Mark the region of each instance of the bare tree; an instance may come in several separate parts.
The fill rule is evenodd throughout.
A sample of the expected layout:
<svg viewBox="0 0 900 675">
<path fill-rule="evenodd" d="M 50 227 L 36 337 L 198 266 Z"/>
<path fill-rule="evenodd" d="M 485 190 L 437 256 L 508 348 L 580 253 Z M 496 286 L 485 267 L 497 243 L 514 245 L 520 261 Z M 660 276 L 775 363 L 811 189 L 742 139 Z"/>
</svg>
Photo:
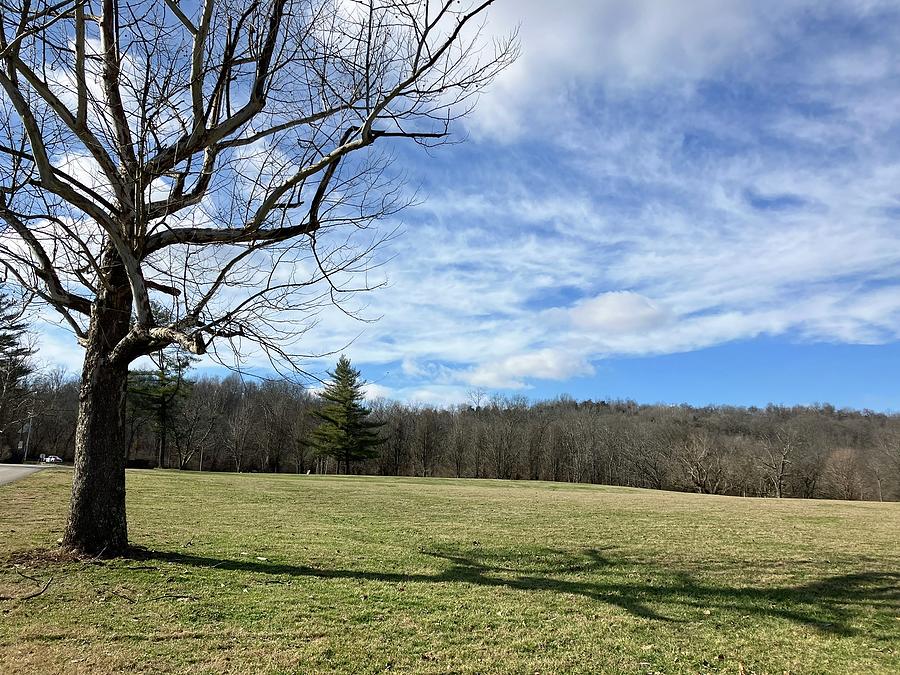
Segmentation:
<svg viewBox="0 0 900 675">
<path fill-rule="evenodd" d="M 449 459 L 451 460 L 454 476 L 459 479 L 465 474 L 471 441 L 469 437 L 470 430 L 462 413 L 462 410 L 457 410 L 455 414 L 451 416 L 447 443 Z"/>
<path fill-rule="evenodd" d="M 203 470 L 204 453 L 218 440 L 214 438 L 215 431 L 219 431 L 220 397 L 221 391 L 214 381 L 202 378 L 191 387 L 188 400 L 176 410 L 172 425 L 172 433 L 175 449 L 178 459 L 178 468 L 184 471 L 196 456 L 199 470 Z"/>
<path fill-rule="evenodd" d="M 866 493 L 866 479 L 867 467 L 861 454 L 856 448 L 839 448 L 832 451 L 827 459 L 823 476 L 826 494 L 831 498 L 847 500 L 858 500 L 865 499 Z"/>
<path fill-rule="evenodd" d="M 721 439 L 714 437 L 706 431 L 701 430 L 693 434 L 679 449 L 679 459 L 687 475 L 690 484 L 695 491 L 704 494 L 723 494 L 727 491 L 729 479 L 722 446 Z"/>
<path fill-rule="evenodd" d="M 484 417 L 489 423 L 486 436 L 496 478 L 509 479 L 516 477 L 519 471 L 519 453 L 525 442 L 527 400 L 522 397 L 508 398 L 496 395 L 491 398 L 488 414 Z"/>
<path fill-rule="evenodd" d="M 312 410 L 313 406 L 310 396 L 304 395 L 298 400 L 294 401 L 291 412 L 290 433 L 291 453 L 293 457 L 296 473 L 303 473 L 308 471 L 307 462 L 311 457 L 312 449 L 310 439 L 310 435 L 314 427 Z"/>
<path fill-rule="evenodd" d="M 881 428 L 876 435 L 876 452 L 872 462 L 873 475 L 877 484 L 878 500 L 883 500 L 886 493 L 895 497 L 900 496 L 900 428 L 889 428 Z"/>
<path fill-rule="evenodd" d="M 0 217 L 3 223 L 0 262 L 6 276 L 57 311 L 85 348 L 76 443 L 75 477 L 64 545 L 81 552 L 115 554 L 127 548 L 124 469 L 126 445 L 123 404 L 128 364 L 173 342 L 196 354 L 241 355 L 250 343 L 281 365 L 294 363 L 294 344 L 321 308 L 344 294 L 368 288 L 353 281 L 369 264 L 378 235 L 360 241 L 355 233 L 406 203 L 386 156 L 373 151 L 393 139 L 410 139 L 425 146 L 444 143 L 451 121 L 468 111 L 480 89 L 516 55 L 512 38 L 486 49 L 479 30 L 491 1 L 204 0 L 187 6 L 174 0 L 34 0 L 3 8 L 0 47 Z M 167 321 L 160 321 L 150 309 L 154 302 L 169 309 Z"/>
<path fill-rule="evenodd" d="M 29 456 L 36 456 L 41 453 L 55 455 L 68 459 L 72 457 L 72 452 L 78 393 L 76 382 L 68 378 L 64 370 L 54 369 L 37 378 L 33 384 L 34 408 L 33 428 L 31 432 Z"/>
<path fill-rule="evenodd" d="M 288 451 L 294 445 L 292 435 L 294 431 L 294 403 L 298 396 L 294 384 L 287 381 L 264 382 L 259 391 L 261 417 L 264 423 L 260 435 L 260 449 L 262 453 L 260 460 L 262 470 L 280 472 Z"/>
<path fill-rule="evenodd" d="M 256 386 L 241 381 L 236 377 L 229 377 L 226 382 L 231 390 L 227 393 L 226 414 L 224 436 L 224 443 L 226 454 L 232 460 L 234 471 L 239 472 L 244 470 L 250 455 L 257 445 L 260 411 L 260 407 L 254 396 Z"/>
<path fill-rule="evenodd" d="M 410 442 L 415 436 L 415 423 L 410 419 L 412 411 L 397 403 L 389 403 L 385 401 L 376 401 L 373 405 L 373 417 L 384 424 L 382 428 L 383 436 L 386 440 L 382 447 L 381 458 L 379 470 L 386 475 L 403 475 L 408 459 L 414 455 L 409 446 Z"/>
<path fill-rule="evenodd" d="M 544 410 L 538 410 L 536 416 L 531 420 L 528 428 L 527 459 L 528 479 L 537 480 L 541 479 L 545 456 L 546 444 L 551 422 L 550 416 Z"/>
<path fill-rule="evenodd" d="M 628 446 L 629 454 L 628 459 L 634 473 L 636 485 L 658 489 L 664 489 L 667 484 L 672 469 L 671 452 L 678 442 L 669 429 L 652 427 L 644 429 L 636 425 L 630 425 L 628 432 Z M 684 452 L 682 457 L 688 456 Z"/>
<path fill-rule="evenodd" d="M 442 427 L 439 411 L 429 406 L 425 406 L 420 410 L 416 434 L 417 462 L 421 468 L 421 476 L 426 477 L 432 475 L 443 448 L 443 438 L 445 431 Z"/>
<path fill-rule="evenodd" d="M 789 468 L 792 463 L 791 457 L 795 452 L 800 441 L 795 431 L 782 425 L 766 438 L 763 445 L 765 455 L 761 461 L 762 466 L 766 472 L 767 477 L 772 486 L 776 498 L 783 498 L 785 482 L 791 475 Z"/>
</svg>

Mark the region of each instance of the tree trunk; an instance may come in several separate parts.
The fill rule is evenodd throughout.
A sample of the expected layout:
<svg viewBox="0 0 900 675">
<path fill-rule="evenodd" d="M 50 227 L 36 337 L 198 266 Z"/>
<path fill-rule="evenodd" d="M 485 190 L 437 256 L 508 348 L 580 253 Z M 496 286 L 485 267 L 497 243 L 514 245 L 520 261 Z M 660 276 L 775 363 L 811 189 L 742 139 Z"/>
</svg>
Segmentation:
<svg viewBox="0 0 900 675">
<path fill-rule="evenodd" d="M 102 292 L 93 306 L 81 382 L 75 445 L 75 466 L 70 509 L 62 545 L 84 554 L 110 556 L 122 554 L 128 547 L 125 490 L 125 468 L 128 438 L 126 419 L 127 364 L 110 364 L 109 356 L 113 348 L 129 330 L 131 311 L 131 294 L 126 282 L 112 285 L 113 290 Z"/>
<path fill-rule="evenodd" d="M 168 419 L 167 402 L 163 399 L 160 410 L 159 421 L 159 436 L 158 441 L 159 445 L 158 452 L 158 464 L 159 468 L 165 468 L 167 444 L 167 431 Z"/>
</svg>

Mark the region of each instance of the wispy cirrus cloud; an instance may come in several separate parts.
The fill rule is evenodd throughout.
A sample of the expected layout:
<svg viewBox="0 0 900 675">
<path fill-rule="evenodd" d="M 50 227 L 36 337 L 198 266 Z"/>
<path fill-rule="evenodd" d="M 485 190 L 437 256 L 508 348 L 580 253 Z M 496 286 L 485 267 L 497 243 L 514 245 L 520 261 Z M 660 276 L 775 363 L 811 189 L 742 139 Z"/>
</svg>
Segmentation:
<svg viewBox="0 0 900 675">
<path fill-rule="evenodd" d="M 892 2 L 810 2 L 572 0 L 563 7 L 529 0 L 500 3 L 488 29 L 501 32 L 520 23 L 523 56 L 482 99 L 468 126 L 470 141 L 427 157 L 399 149 L 398 160 L 410 175 L 421 177 L 422 204 L 403 213 L 402 234 L 381 251 L 388 287 L 352 300 L 349 306 L 377 322 L 363 325 L 338 312 L 324 312 L 305 338 L 310 351 L 347 350 L 357 364 L 382 373 L 372 394 L 443 403 L 464 400 L 468 388 L 526 389 L 593 375 L 598 359 L 689 351 L 763 335 L 802 341 L 876 344 L 900 340 L 900 64 L 899 8 Z"/>
<path fill-rule="evenodd" d="M 391 268 L 392 288 L 373 301 L 384 317 L 357 346 L 365 357 L 386 362 L 404 358 L 444 364 L 440 380 L 466 386 L 520 387 L 592 373 L 591 360 L 612 356 L 672 353 L 763 335 L 791 335 L 792 339 L 871 343 L 895 340 L 900 336 L 900 253 L 897 225 L 900 165 L 896 159 L 900 70 L 891 58 L 897 39 L 887 26 L 900 15 L 889 3 L 574 3 L 563 12 L 539 2 L 508 5 L 500 23 L 521 12 L 524 57 L 482 106 L 473 122 L 475 142 L 425 168 L 443 179 L 427 183 L 428 200 L 410 215 Z M 403 379 L 435 379 L 427 368 L 403 374 Z"/>
</svg>

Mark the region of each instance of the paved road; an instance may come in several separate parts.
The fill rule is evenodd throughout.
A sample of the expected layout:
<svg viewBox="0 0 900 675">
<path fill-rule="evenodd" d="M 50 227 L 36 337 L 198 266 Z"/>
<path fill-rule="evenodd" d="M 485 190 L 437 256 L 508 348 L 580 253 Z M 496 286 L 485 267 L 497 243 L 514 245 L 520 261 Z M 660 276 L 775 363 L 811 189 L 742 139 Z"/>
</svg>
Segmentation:
<svg viewBox="0 0 900 675">
<path fill-rule="evenodd" d="M 0 464 L 0 485 L 20 479 L 44 468 L 40 466 Z"/>
</svg>

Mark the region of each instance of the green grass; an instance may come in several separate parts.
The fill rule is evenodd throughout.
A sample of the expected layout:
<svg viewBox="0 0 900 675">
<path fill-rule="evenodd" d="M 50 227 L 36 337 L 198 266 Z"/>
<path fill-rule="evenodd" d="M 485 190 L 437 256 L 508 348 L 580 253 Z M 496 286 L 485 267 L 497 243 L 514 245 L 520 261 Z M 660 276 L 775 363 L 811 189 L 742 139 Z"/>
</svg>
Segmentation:
<svg viewBox="0 0 900 675">
<path fill-rule="evenodd" d="M 130 538 L 141 550 L 128 560 L 80 561 L 50 553 L 63 528 L 71 474 L 51 469 L 0 489 L 0 595 L 19 597 L 54 579 L 43 595 L 0 601 L 0 672 L 267 672 L 594 673 L 599 672 L 900 673 L 900 504 L 741 499 L 562 484 L 458 480 L 207 474 L 134 470 L 128 477 Z"/>
</svg>

